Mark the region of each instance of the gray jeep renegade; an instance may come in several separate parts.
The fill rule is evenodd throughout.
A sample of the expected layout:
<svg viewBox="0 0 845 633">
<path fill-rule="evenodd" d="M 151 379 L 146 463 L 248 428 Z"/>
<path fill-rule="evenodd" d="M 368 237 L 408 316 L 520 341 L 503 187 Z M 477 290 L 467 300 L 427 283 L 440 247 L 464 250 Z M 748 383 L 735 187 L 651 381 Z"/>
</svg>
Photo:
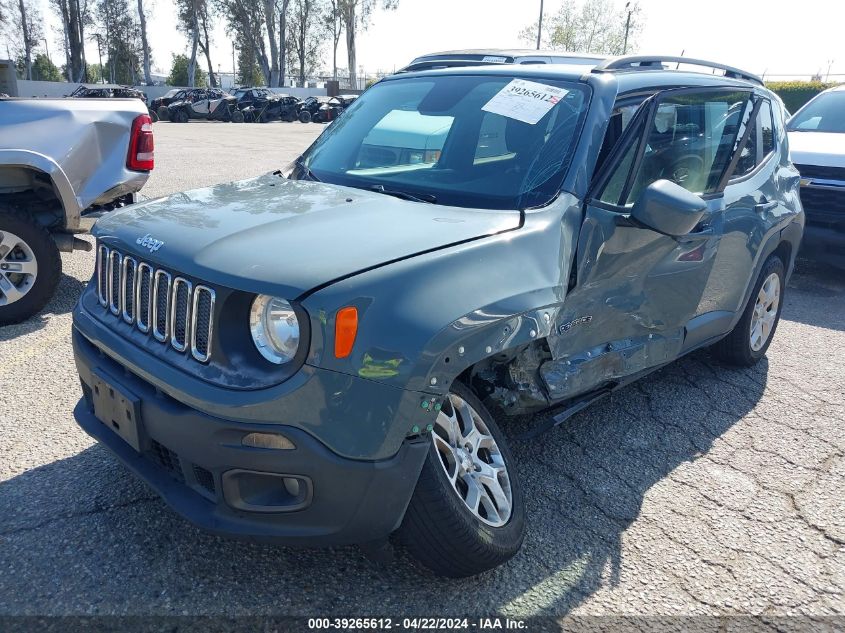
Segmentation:
<svg viewBox="0 0 845 633">
<path fill-rule="evenodd" d="M 520 436 L 537 435 L 595 400 L 705 345 L 728 364 L 751 366 L 765 354 L 777 327 L 786 285 L 803 230 L 798 173 L 789 162 L 781 102 L 755 76 L 730 67 L 688 59 L 627 57 L 585 65 L 497 65 L 408 72 L 381 81 L 366 92 L 285 172 L 184 193 L 132 206 L 97 222 L 97 271 L 74 312 L 73 343 L 84 395 L 75 411 L 77 421 L 188 520 L 217 534 L 290 545 L 358 544 L 375 554 L 384 553 L 391 535 L 438 575 L 475 575 L 505 562 L 520 549 L 526 520 L 524 495 L 507 442 L 514 436 L 511 418 L 554 408 Z M 664 62 L 704 65 L 706 72 L 666 69 Z"/>
</svg>

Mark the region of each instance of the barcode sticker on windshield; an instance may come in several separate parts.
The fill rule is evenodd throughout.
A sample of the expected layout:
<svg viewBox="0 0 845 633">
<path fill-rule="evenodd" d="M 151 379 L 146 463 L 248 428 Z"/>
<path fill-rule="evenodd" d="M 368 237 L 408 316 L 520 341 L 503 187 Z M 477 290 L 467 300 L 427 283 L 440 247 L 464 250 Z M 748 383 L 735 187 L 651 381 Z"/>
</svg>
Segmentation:
<svg viewBox="0 0 845 633">
<path fill-rule="evenodd" d="M 482 59 L 482 63 L 505 63 L 507 60 L 507 58 L 503 56 L 484 56 Z"/>
<path fill-rule="evenodd" d="M 564 89 L 544 84 L 520 79 L 514 79 L 481 108 L 484 111 L 497 114 L 531 124 L 536 124 L 569 92 Z"/>
</svg>

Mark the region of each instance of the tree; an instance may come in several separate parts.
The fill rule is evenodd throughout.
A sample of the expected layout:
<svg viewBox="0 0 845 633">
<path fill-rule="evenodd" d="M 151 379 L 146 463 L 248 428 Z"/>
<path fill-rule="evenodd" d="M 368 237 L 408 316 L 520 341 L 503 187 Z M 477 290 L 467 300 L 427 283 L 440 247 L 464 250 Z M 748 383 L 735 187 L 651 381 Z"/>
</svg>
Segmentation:
<svg viewBox="0 0 845 633">
<path fill-rule="evenodd" d="M 196 73 L 197 56 L 198 52 L 202 54 L 206 61 L 211 87 L 217 87 L 218 83 L 210 56 L 211 46 L 210 33 L 213 28 L 211 9 L 207 0 L 177 0 L 178 26 L 179 30 L 188 36 L 191 47 L 191 56 L 189 60 L 189 77 Z"/>
<path fill-rule="evenodd" d="M 8 9 L 9 13 L 8 20 L 11 25 L 13 33 L 22 46 L 23 62 L 22 75 L 24 79 L 33 79 L 32 69 L 33 63 L 33 49 L 39 45 L 43 35 L 43 31 L 41 27 L 41 17 L 37 7 L 33 0 L 14 0 L 14 3 L 10 2 Z"/>
<path fill-rule="evenodd" d="M 625 51 L 627 29 L 627 46 L 628 52 L 636 48 L 636 40 L 643 27 L 642 12 L 638 2 L 634 0 L 624 7 L 620 7 L 614 0 L 564 0 L 560 10 L 552 16 L 544 16 L 543 21 L 548 24 L 542 41 L 546 47 L 564 51 L 614 55 L 622 55 Z M 536 44 L 537 38 L 537 24 L 535 23 L 522 30 L 519 38 L 527 43 Z M 630 23 L 627 22 L 630 11 Z"/>
<path fill-rule="evenodd" d="M 38 53 L 32 65 L 32 77 L 34 80 L 58 82 L 62 81 L 62 74 L 58 67 L 55 66 L 46 54 Z"/>
<path fill-rule="evenodd" d="M 263 84 L 270 85 L 271 65 L 267 55 L 265 6 L 263 2 L 256 2 L 252 0 L 216 0 L 218 9 L 225 18 L 234 34 L 236 41 L 243 47 L 252 51 L 263 76 Z"/>
<path fill-rule="evenodd" d="M 61 24 L 66 59 L 65 74 L 70 82 L 93 81 L 86 74 L 86 64 L 84 47 L 85 39 L 85 28 L 93 23 L 93 18 L 91 12 L 92 0 L 49 0 L 49 4 L 60 20 Z"/>
<path fill-rule="evenodd" d="M 257 63 L 254 50 L 248 46 L 238 49 L 238 66 L 237 81 L 238 85 L 247 86 L 254 86 L 261 85 L 264 80 L 263 74 Z"/>
<path fill-rule="evenodd" d="M 333 80 L 337 81 L 338 77 L 337 60 L 337 51 L 340 38 L 343 33 L 343 27 L 342 0 L 328 0 L 328 6 L 325 14 L 326 30 L 331 33 L 333 49 L 332 50 L 332 62 Z"/>
<path fill-rule="evenodd" d="M 128 0 L 98 0 L 95 10 L 98 23 L 98 44 L 105 41 L 107 58 L 106 70 L 108 79 L 111 83 L 137 84 L 140 73 L 142 50 L 142 46 L 138 38 L 139 29 L 132 15 Z"/>
<path fill-rule="evenodd" d="M 357 79 L 356 75 L 357 61 L 356 39 L 359 30 L 365 30 L 369 24 L 374 10 L 377 5 L 377 0 L 339 0 L 340 8 L 346 39 L 349 73 L 349 83 L 351 89 L 357 89 Z M 381 0 L 381 6 L 388 10 L 395 9 L 399 0 Z"/>
<path fill-rule="evenodd" d="M 150 52 L 147 35 L 146 20 L 144 9 L 143 0 L 137 0 L 142 48 L 144 77 L 145 85 L 152 85 Z"/>
<path fill-rule="evenodd" d="M 292 0 L 292 9 L 288 24 L 289 33 L 288 38 L 291 44 L 290 49 L 290 58 L 296 65 L 298 69 L 298 84 L 304 87 L 307 76 L 311 74 L 318 62 L 325 22 L 321 14 L 321 7 L 317 0 Z"/>
<path fill-rule="evenodd" d="M 207 87 L 208 83 L 205 73 L 199 68 L 195 68 L 194 84 L 190 85 L 188 72 L 189 60 L 185 54 L 172 55 L 172 64 L 170 73 L 166 80 L 167 85 L 183 87 Z"/>
</svg>

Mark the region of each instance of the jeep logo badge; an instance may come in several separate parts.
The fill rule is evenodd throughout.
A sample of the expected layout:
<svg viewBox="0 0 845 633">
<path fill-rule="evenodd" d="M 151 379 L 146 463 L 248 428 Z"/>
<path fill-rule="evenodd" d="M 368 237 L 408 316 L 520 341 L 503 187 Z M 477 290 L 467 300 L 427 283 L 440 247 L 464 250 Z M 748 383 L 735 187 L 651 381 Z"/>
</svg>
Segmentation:
<svg viewBox="0 0 845 633">
<path fill-rule="evenodd" d="M 148 249 L 152 254 L 164 246 L 164 241 L 158 240 L 154 238 L 149 234 L 148 234 L 136 240 L 136 244 Z"/>
</svg>

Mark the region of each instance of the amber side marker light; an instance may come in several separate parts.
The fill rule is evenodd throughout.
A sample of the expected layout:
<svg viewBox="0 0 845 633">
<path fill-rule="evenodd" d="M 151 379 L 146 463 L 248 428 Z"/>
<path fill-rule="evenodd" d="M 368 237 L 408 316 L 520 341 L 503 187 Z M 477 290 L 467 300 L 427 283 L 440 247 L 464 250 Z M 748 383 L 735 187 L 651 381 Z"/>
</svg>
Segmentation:
<svg viewBox="0 0 845 633">
<path fill-rule="evenodd" d="M 351 354 L 357 333 L 358 323 L 358 315 L 357 308 L 353 307 L 345 307 L 337 311 L 335 329 L 335 354 L 336 358 L 346 358 Z"/>
</svg>

